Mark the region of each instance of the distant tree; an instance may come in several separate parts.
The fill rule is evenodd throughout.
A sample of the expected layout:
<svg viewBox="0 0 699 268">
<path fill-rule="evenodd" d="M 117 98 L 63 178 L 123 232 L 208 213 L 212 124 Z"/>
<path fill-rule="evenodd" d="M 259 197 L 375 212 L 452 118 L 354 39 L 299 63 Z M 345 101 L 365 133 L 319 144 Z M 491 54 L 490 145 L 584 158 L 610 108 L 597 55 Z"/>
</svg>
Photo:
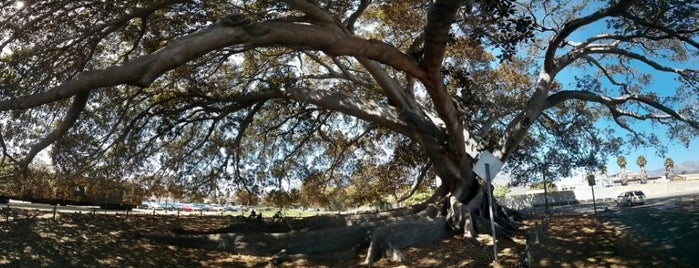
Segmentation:
<svg viewBox="0 0 699 268">
<path fill-rule="evenodd" d="M 666 179 L 668 179 L 669 180 L 673 174 L 674 162 L 670 157 L 667 157 L 664 162 L 665 172 Z"/>
<path fill-rule="evenodd" d="M 235 194 L 236 200 L 238 204 L 245 205 L 254 206 L 259 204 L 259 197 L 255 194 L 245 189 L 238 189 Z"/>
<path fill-rule="evenodd" d="M 608 170 L 607 171 L 607 166 L 605 165 L 600 165 L 598 168 L 599 172 L 602 174 L 607 174 Z"/>
<path fill-rule="evenodd" d="M 507 185 L 495 185 L 495 187 L 493 191 L 493 195 L 497 197 L 504 197 L 507 193 L 511 192 L 511 190 L 509 186 Z"/>
<path fill-rule="evenodd" d="M 287 207 L 291 205 L 293 201 L 289 192 L 282 190 L 275 189 L 270 191 L 264 196 L 262 200 L 264 205 L 277 207 L 281 209 Z"/>
<path fill-rule="evenodd" d="M 621 184 L 623 185 L 627 185 L 628 183 L 628 179 L 626 169 L 626 159 L 625 157 L 620 155 L 620 156 L 617 157 L 617 163 L 621 169 L 619 173 L 619 176 L 621 180 Z"/>
<path fill-rule="evenodd" d="M 432 193 L 430 189 L 427 187 L 421 187 L 415 191 L 414 194 L 404 200 L 403 203 L 405 205 L 411 205 L 418 204 L 422 202 L 428 198 Z"/>
<path fill-rule="evenodd" d="M 300 201 L 300 190 L 296 188 L 293 188 L 289 190 L 289 197 L 290 205 L 297 206 L 299 205 Z"/>
<path fill-rule="evenodd" d="M 647 183 L 647 173 L 645 167 L 647 163 L 646 158 L 642 155 L 640 155 L 637 159 L 636 164 L 640 167 L 641 175 L 641 183 L 643 184 Z"/>
<path fill-rule="evenodd" d="M 544 185 L 546 185 L 547 188 L 545 189 L 548 191 L 557 191 L 557 186 L 551 181 L 547 181 L 545 182 L 540 182 L 530 185 L 530 189 L 538 190 L 542 190 L 544 189 Z"/>
<path fill-rule="evenodd" d="M 303 207 L 327 207 L 330 203 L 328 196 L 325 192 L 325 183 L 323 179 L 323 175 L 320 173 L 313 173 L 306 176 L 306 178 L 302 180 L 300 192 L 301 197 L 299 201 Z"/>
<path fill-rule="evenodd" d="M 146 199 L 146 192 L 145 188 L 140 185 L 136 183 L 131 182 L 127 182 L 125 188 L 124 198 L 124 202 L 128 204 L 138 205 L 139 204 L 144 200 Z"/>
</svg>

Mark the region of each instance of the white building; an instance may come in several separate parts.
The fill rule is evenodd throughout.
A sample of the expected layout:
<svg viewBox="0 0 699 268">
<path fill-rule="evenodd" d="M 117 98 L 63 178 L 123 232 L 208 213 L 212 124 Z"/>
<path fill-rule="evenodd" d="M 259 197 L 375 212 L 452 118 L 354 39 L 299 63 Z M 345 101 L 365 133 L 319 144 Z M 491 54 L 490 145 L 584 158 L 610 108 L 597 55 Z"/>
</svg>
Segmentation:
<svg viewBox="0 0 699 268">
<path fill-rule="evenodd" d="M 555 183 L 559 191 L 574 190 L 583 187 L 589 188 L 590 187 L 588 183 L 587 176 L 589 172 L 583 168 L 579 168 L 572 171 L 572 176 L 562 178 Z M 599 172 L 594 173 L 595 179 L 595 187 L 598 188 L 603 187 L 601 188 L 611 187 L 614 185 L 613 181 L 613 177 L 607 175 Z"/>
</svg>

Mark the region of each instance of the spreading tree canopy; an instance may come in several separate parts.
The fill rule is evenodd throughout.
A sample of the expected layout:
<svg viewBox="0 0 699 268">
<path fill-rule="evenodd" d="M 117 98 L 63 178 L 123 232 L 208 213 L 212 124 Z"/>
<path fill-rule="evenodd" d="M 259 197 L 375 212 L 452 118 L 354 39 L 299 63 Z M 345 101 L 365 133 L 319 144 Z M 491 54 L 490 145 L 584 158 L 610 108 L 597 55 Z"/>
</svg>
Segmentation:
<svg viewBox="0 0 699 268">
<path fill-rule="evenodd" d="M 453 229 L 472 231 L 474 223 L 488 222 L 484 182 L 471 171 L 479 152 L 488 151 L 508 163 L 516 182 L 528 182 L 539 167 L 527 163 L 549 159 L 565 170 L 575 166 L 595 166 L 619 149 L 623 138 L 634 145 L 658 145 L 658 134 L 686 143 L 698 134 L 699 56 L 699 2 L 686 0 L 548 1 L 543 0 L 329 1 L 324 0 L 232 1 L 51 0 L 47 1 L 3 1 L 0 7 L 0 142 L 4 169 L 22 173 L 42 151 L 47 151 L 56 172 L 64 175 L 172 178 L 189 190 L 209 191 L 230 183 L 251 191 L 302 184 L 321 192 L 370 185 L 375 194 L 394 194 L 398 199 L 413 191 L 435 173 L 441 180 L 428 202 L 440 204 Z M 638 131 L 638 122 L 659 126 L 667 133 Z"/>
</svg>

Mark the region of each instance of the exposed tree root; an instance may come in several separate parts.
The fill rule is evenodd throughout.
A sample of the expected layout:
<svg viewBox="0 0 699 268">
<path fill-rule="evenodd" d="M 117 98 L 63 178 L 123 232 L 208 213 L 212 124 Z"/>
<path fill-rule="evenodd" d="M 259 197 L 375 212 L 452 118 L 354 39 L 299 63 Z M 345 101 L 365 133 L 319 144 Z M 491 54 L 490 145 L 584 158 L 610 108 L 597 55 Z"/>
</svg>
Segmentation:
<svg viewBox="0 0 699 268">
<path fill-rule="evenodd" d="M 213 230 L 195 230 L 175 229 L 173 235 L 153 234 L 144 234 L 140 236 L 156 241 L 180 246 L 227 251 L 241 254 L 263 256 L 272 256 L 275 263 L 299 259 L 315 261 L 346 260 L 356 258 L 362 249 L 368 249 L 365 262 L 370 264 L 380 258 L 387 257 L 400 262 L 405 262 L 401 249 L 411 246 L 419 246 L 436 242 L 444 238 L 449 229 L 461 232 L 467 237 L 475 237 L 476 233 L 490 233 L 490 221 L 481 215 L 477 214 L 466 205 L 455 198 L 451 198 L 447 210 L 447 215 L 439 215 L 441 210 L 435 205 L 423 205 L 378 213 L 350 215 L 327 215 L 311 217 L 303 219 L 285 219 L 280 222 L 269 222 L 250 220 L 234 223 L 227 227 Z M 498 215 L 495 222 L 498 239 L 510 239 L 516 229 L 512 219 L 516 216 Z M 502 214 L 506 213 L 507 209 L 498 207 Z M 509 214 L 517 215 L 510 210 Z"/>
<path fill-rule="evenodd" d="M 411 246 L 420 246 L 436 242 L 444 238 L 446 230 L 446 221 L 444 217 L 438 217 L 433 221 L 421 221 L 417 220 L 398 223 L 394 223 L 374 229 L 371 234 L 371 241 L 365 262 L 370 264 L 377 259 L 381 257 L 388 257 L 396 261 L 405 262 L 404 257 L 399 250 Z"/>
</svg>

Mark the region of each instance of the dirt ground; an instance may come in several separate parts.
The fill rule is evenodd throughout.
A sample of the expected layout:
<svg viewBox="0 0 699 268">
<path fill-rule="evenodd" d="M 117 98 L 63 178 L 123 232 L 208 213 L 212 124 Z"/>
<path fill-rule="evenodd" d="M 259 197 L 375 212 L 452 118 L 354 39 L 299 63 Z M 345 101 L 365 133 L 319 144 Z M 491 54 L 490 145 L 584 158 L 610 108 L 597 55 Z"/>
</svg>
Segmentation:
<svg viewBox="0 0 699 268">
<path fill-rule="evenodd" d="M 185 248 L 158 243 L 138 237 L 137 233 L 150 232 L 166 233 L 175 226 L 190 229 L 210 229 L 224 227 L 232 222 L 234 218 L 213 216 L 176 218 L 172 216 L 144 215 L 115 215 L 61 214 L 54 220 L 51 214 L 23 211 L 16 219 L 1 217 L 0 222 L 0 267 L 31 267 L 35 266 L 52 267 L 275 267 L 270 261 L 270 257 L 246 256 L 224 252 Z M 619 235 L 613 226 L 600 225 L 589 219 L 571 216 L 563 216 L 553 219 L 548 237 L 542 237 L 540 246 L 532 245 L 533 267 L 637 267 L 641 264 L 652 264 L 659 267 L 674 267 L 663 263 L 664 259 L 645 252 L 634 245 L 618 239 Z M 499 262 L 493 262 L 492 242 L 489 236 L 483 235 L 474 240 L 451 237 L 433 245 L 417 248 L 409 248 L 402 250 L 409 262 L 402 264 L 384 258 L 372 267 L 516 267 L 526 247 L 526 233 L 532 231 L 533 221 L 526 221 L 522 227 L 522 232 L 511 241 L 498 241 Z M 362 266 L 364 256 L 360 255 L 356 260 L 337 263 L 309 263 L 298 261 L 280 265 L 286 267 L 351 267 Z"/>
</svg>

